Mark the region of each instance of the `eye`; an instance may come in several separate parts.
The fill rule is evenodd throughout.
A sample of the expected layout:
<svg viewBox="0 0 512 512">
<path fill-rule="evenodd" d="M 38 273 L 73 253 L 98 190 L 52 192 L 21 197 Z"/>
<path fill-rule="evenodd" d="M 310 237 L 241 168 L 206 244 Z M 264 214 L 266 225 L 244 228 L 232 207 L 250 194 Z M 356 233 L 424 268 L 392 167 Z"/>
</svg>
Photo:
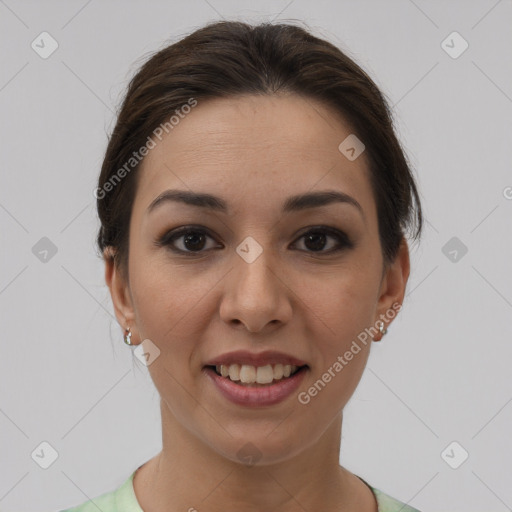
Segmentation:
<svg viewBox="0 0 512 512">
<path fill-rule="evenodd" d="M 167 247 L 174 252 L 182 254 L 189 254 L 205 252 L 207 250 L 215 248 L 215 244 L 208 246 L 208 239 L 215 241 L 208 231 L 203 228 L 189 226 L 165 233 L 155 244 L 160 247 Z M 310 229 L 298 238 L 293 245 L 297 245 L 300 240 L 304 239 L 303 243 L 306 249 L 299 249 L 307 252 L 327 254 L 337 252 L 346 248 L 352 248 L 354 245 L 345 233 L 334 228 L 319 226 Z M 326 245 L 332 245 L 328 250 L 324 250 Z M 331 239 L 331 244 L 327 243 Z M 333 245 L 332 240 L 336 241 Z"/>
<path fill-rule="evenodd" d="M 333 253 L 341 250 L 345 248 L 352 248 L 353 244 L 346 234 L 333 228 L 325 227 L 316 227 L 311 229 L 302 235 L 298 240 L 304 239 L 304 244 L 306 247 L 308 252 Z M 329 238 L 332 239 L 337 240 L 337 244 L 327 250 L 323 250 L 325 247 Z"/>
<path fill-rule="evenodd" d="M 192 227 L 187 227 L 166 233 L 161 239 L 156 242 L 158 246 L 168 246 L 173 251 L 179 253 L 195 253 L 204 252 L 203 249 L 210 249 L 213 247 L 208 247 L 206 242 L 208 238 L 214 240 L 208 233 L 206 230 Z"/>
</svg>

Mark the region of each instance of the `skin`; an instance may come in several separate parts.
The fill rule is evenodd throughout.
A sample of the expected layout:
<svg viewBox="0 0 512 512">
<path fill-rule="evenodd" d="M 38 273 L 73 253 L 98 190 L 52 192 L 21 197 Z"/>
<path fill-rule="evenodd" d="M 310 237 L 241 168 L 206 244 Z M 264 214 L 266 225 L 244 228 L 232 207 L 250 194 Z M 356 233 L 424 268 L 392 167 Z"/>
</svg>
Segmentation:
<svg viewBox="0 0 512 512">
<path fill-rule="evenodd" d="M 338 464 L 343 410 L 358 384 L 370 353 L 371 340 L 306 406 L 298 402 L 296 392 L 279 404 L 262 408 L 250 408 L 229 403 L 201 371 L 208 359 L 239 348 L 253 351 L 278 350 L 305 360 L 310 367 L 298 392 L 307 390 L 349 347 L 358 334 L 376 323 L 395 303 L 402 304 L 409 273 L 409 253 L 405 239 L 393 264 L 384 267 L 378 232 L 376 205 L 370 186 L 366 153 L 350 162 L 337 147 L 352 131 L 349 125 L 332 110 L 314 100 L 294 95 L 250 96 L 202 101 L 146 156 L 141 168 L 130 226 L 129 261 L 127 277 L 107 257 L 105 276 L 121 328 L 131 327 L 133 344 L 149 339 L 158 346 L 161 355 L 147 367 L 161 398 L 163 450 L 137 470 L 134 480 L 135 495 L 145 512 L 200 510 L 294 511 L 315 510 L 377 511 L 377 505 L 371 490 L 357 477 Z M 289 195 L 329 189 L 347 193 L 360 203 L 364 215 L 349 204 L 335 203 L 298 212 L 281 213 L 281 205 Z M 148 205 L 161 193 L 170 188 L 210 193 L 224 198 L 230 209 L 229 214 L 168 201 L 147 214 Z M 191 224 L 200 225 L 208 231 L 203 245 L 186 245 L 183 237 L 174 240 L 174 246 L 189 253 L 180 255 L 154 243 L 170 230 Z M 307 243 L 308 226 L 326 225 L 346 233 L 355 246 L 329 253 L 340 242 L 328 235 L 323 245 Z M 254 237 L 264 252 L 249 264 L 234 251 L 246 236 Z M 249 442 L 257 448 L 261 458 L 252 466 L 238 459 L 237 451 Z"/>
</svg>

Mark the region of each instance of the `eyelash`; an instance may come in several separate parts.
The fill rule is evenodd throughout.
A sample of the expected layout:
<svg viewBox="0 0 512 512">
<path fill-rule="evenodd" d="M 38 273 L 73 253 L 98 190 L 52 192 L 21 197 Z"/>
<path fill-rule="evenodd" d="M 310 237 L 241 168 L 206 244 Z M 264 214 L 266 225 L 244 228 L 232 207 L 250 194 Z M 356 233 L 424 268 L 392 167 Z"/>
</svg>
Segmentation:
<svg viewBox="0 0 512 512">
<path fill-rule="evenodd" d="M 212 249 L 193 251 L 178 249 L 172 245 L 177 239 L 189 234 L 197 234 L 206 235 L 213 239 L 208 230 L 200 227 L 187 226 L 178 229 L 174 231 L 170 231 L 164 234 L 155 244 L 159 247 L 167 247 L 173 252 L 180 254 L 200 254 Z M 311 251 L 305 250 L 304 252 L 316 255 L 326 254 L 325 255 L 336 253 L 344 249 L 350 249 L 354 247 L 353 243 L 345 233 L 333 228 L 322 226 L 309 227 L 309 230 L 303 233 L 293 244 L 307 235 L 312 234 L 323 234 L 338 239 L 338 246 L 327 251 Z"/>
</svg>

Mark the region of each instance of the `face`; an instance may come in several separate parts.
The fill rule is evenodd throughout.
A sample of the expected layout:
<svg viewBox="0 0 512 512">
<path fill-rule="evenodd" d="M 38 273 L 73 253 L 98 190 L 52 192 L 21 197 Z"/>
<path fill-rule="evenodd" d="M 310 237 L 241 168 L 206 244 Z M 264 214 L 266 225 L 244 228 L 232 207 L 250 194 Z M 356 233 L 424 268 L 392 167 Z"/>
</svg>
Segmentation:
<svg viewBox="0 0 512 512">
<path fill-rule="evenodd" d="M 264 463 L 285 460 L 321 439 L 341 413 L 360 380 L 371 347 L 371 336 L 364 344 L 357 338 L 397 303 L 401 304 L 409 271 L 407 247 L 403 246 L 395 263 L 384 269 L 379 237 L 375 199 L 371 189 L 365 152 L 351 162 L 337 148 L 351 132 L 350 126 L 322 104 L 295 95 L 285 96 L 250 96 L 202 101 L 149 152 L 141 166 L 130 226 L 128 280 L 107 263 L 107 276 L 118 320 L 123 327 L 130 326 L 135 344 L 149 339 L 161 352 L 148 367 L 170 422 L 229 459 L 238 460 L 237 451 L 249 442 L 257 448 Z M 279 389 L 266 394 L 277 398 L 271 403 L 262 399 L 261 384 L 254 403 L 246 387 L 229 383 L 227 395 L 218 386 L 219 376 L 205 366 L 234 351 L 246 351 L 254 357 L 273 350 L 270 359 L 289 356 L 307 365 L 291 380 L 293 385 L 280 381 Z M 215 196 L 217 200 L 194 204 L 164 196 L 170 190 Z M 332 194 L 294 200 L 289 198 L 328 191 Z M 238 403 L 227 396 L 238 393 Z M 236 363 L 237 354 L 225 366 Z"/>
</svg>

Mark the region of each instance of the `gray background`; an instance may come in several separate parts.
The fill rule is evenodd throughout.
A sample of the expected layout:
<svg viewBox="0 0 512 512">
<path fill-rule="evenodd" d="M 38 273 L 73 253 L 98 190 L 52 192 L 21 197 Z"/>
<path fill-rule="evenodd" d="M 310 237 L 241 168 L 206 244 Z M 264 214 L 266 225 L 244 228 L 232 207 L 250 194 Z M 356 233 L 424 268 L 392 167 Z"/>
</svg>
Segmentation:
<svg viewBox="0 0 512 512">
<path fill-rule="evenodd" d="M 423 511 L 512 511 L 512 382 L 510 377 L 512 292 L 512 174 L 511 170 L 512 102 L 512 3 L 508 1 L 314 1 L 195 0 L 186 2 L 140 1 L 26 1 L 0 0 L 0 107 L 1 111 L 0 266 L 1 355 L 0 364 L 0 511 L 50 511 L 75 505 L 117 487 L 137 467 L 160 450 L 159 398 L 146 370 L 122 342 L 94 242 L 98 226 L 93 191 L 116 109 L 128 80 L 148 54 L 214 19 L 303 21 L 317 34 L 342 47 L 370 73 L 393 104 L 400 136 L 416 170 L 427 219 L 423 242 L 412 247 L 412 271 L 405 306 L 381 344 L 374 344 L 366 373 L 345 411 L 341 463 L 373 485 Z M 60 44 L 48 59 L 41 58 L 30 45 L 45 30 Z M 53 446 L 59 458 L 44 470 L 30 456 L 43 440 Z M 469 48 L 455 60 L 440 45 L 455 30 L 469 43 Z M 43 262 L 31 250 L 45 236 L 55 244 L 58 252 Z M 455 261 L 444 246 L 453 236 L 469 250 Z M 460 447 L 441 454 L 455 440 L 470 456 L 457 470 L 447 465 L 460 463 Z"/>
</svg>

